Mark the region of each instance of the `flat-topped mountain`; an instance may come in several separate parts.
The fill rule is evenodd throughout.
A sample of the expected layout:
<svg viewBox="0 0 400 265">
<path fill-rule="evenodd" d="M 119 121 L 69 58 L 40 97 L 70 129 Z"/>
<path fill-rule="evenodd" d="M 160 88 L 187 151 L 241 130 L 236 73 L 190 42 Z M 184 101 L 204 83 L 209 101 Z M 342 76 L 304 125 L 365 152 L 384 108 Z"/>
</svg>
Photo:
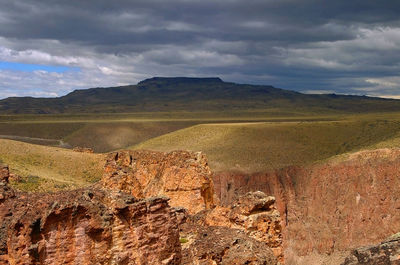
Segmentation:
<svg viewBox="0 0 400 265">
<path fill-rule="evenodd" d="M 55 98 L 12 97 L 0 100 L 0 114 L 18 114 L 22 113 L 41 114 L 89 112 L 109 112 L 176 111 L 219 111 L 263 109 L 273 109 L 310 112 L 371 112 L 394 111 L 400 110 L 400 100 L 376 98 L 361 96 L 356 96 L 329 94 L 321 95 L 303 94 L 298 92 L 276 88 L 272 86 L 259 85 L 239 84 L 223 81 L 219 78 L 199 78 L 177 77 L 170 78 L 160 77 L 154 77 L 140 82 L 136 85 L 76 90 L 64 96 Z"/>
</svg>

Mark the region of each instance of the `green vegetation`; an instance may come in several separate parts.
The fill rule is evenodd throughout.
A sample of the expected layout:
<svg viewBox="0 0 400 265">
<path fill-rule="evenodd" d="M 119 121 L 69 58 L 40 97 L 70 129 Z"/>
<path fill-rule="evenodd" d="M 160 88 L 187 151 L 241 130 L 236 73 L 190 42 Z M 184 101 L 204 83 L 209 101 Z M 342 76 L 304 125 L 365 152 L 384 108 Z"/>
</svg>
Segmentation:
<svg viewBox="0 0 400 265">
<path fill-rule="evenodd" d="M 186 238 L 182 237 L 181 237 L 179 240 L 181 244 L 185 244 L 186 243 L 190 241 Z"/>
</svg>

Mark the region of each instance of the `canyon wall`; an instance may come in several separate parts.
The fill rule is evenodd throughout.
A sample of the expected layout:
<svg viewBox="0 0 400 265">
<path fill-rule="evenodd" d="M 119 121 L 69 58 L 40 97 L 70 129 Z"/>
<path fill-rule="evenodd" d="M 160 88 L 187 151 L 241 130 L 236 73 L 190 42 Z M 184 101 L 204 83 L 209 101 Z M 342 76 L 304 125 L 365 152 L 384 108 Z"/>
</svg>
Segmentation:
<svg viewBox="0 0 400 265">
<path fill-rule="evenodd" d="M 283 221 L 285 254 L 288 258 L 307 255 L 313 252 L 329 255 L 336 251 L 348 250 L 357 247 L 380 242 L 389 235 L 400 231 L 400 195 L 399 191 L 400 183 L 400 149 L 381 149 L 355 153 L 347 156 L 333 159 L 303 168 L 299 167 L 291 167 L 267 173 L 248 175 L 232 172 L 219 173 L 214 175 L 214 185 L 222 204 L 229 204 L 241 194 L 249 191 L 260 190 L 276 197 L 277 207 L 281 214 Z"/>
<path fill-rule="evenodd" d="M 31 194 L 12 191 L 8 186 L 6 170 L 1 170 L 2 176 L 0 188 L 0 194 L 4 197 L 0 202 L 0 264 L 4 265 L 37 264 L 161 264 L 181 264 L 181 248 L 179 240 L 179 232 L 175 210 L 168 205 L 168 197 L 155 197 L 139 200 L 126 193 L 113 191 L 97 186 L 89 188 L 50 194 Z"/>
<path fill-rule="evenodd" d="M 49 194 L 16 192 L 7 185 L 10 175 L 7 166 L 0 166 L 0 265 L 33 264 L 153 264 L 157 265 L 178 264 L 224 264 L 228 265 L 261 264 L 276 265 L 283 261 L 281 223 L 280 215 L 275 206 L 275 198 L 260 192 L 247 193 L 228 207 L 219 206 L 214 193 L 213 182 L 206 158 L 202 154 L 179 151 L 167 153 L 144 151 L 119 151 L 108 156 L 102 181 L 88 188 Z M 180 241 L 182 235 L 191 239 L 186 245 Z M 179 207 L 171 208 L 168 203 Z"/>
</svg>

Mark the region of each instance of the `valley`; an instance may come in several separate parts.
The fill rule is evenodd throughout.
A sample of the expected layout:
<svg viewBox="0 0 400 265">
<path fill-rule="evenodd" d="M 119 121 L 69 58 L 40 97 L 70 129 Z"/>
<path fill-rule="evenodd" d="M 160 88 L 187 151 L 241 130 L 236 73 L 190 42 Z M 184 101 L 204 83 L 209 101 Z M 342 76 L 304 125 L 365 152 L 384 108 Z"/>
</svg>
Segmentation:
<svg viewBox="0 0 400 265">
<path fill-rule="evenodd" d="M 35 218 L 60 224 L 57 229 L 50 225 L 46 229 L 55 233 L 67 228 L 72 237 L 74 229 L 86 229 L 85 212 L 92 212 L 94 230 L 109 231 L 103 226 L 108 217 L 96 216 L 98 207 L 111 214 L 115 227 L 111 228 L 112 233 L 119 229 L 140 229 L 150 223 L 117 225 L 125 220 L 123 215 L 137 214 L 138 207 L 149 207 L 143 214 L 154 219 L 151 207 L 161 207 L 163 220 L 170 225 L 173 233 L 167 236 L 175 243 L 163 254 L 156 251 L 151 252 L 152 259 L 158 259 L 170 254 L 174 264 L 192 264 L 193 261 L 243 259 L 247 261 L 261 256 L 272 264 L 339 265 L 358 256 L 350 250 L 368 244 L 377 244 L 399 231 L 397 186 L 400 151 L 400 112 L 308 112 L 296 112 L 289 108 L 263 109 L 251 108 L 246 110 L 218 111 L 176 111 L 119 113 L 0 114 L 0 164 L 8 165 L 0 198 L 6 198 L 6 205 L 18 205 L 27 198 L 37 205 L 42 205 L 56 216 L 62 212 L 69 221 L 65 223 L 57 218 L 44 219 L 35 211 L 29 213 L 30 219 L 20 219 L 27 227 L 25 241 L 33 240 L 29 234 Z M 232 233 L 241 239 L 249 256 L 236 256 L 233 240 Z M 72 257 L 67 262 L 84 259 L 110 260 L 99 253 L 93 256 L 76 253 L 76 259 Z M 204 239 L 201 234 L 219 233 L 226 242 L 212 241 L 218 244 L 211 247 L 209 239 Z M 123 250 L 130 247 L 130 239 L 121 238 L 119 234 L 111 234 Z M 89 234 L 85 240 L 94 246 L 97 238 L 109 243 L 109 236 Z M 61 261 L 60 256 L 46 255 L 38 247 L 39 260 Z M 54 210 L 43 198 L 50 197 L 67 210 Z M 233 249 L 217 253 L 218 258 L 205 256 L 210 248 Z M 25 259 L 16 252 L 3 251 L 3 257 Z M 127 255 L 113 248 L 111 260 Z M 72 206 L 76 201 L 84 211 L 74 215 Z M 130 210 L 113 215 L 120 204 Z M 76 248 L 71 238 L 66 237 L 63 244 Z M 58 252 L 62 247 L 39 241 Z M 377 222 L 381 222 L 380 230 L 370 233 Z M 248 244 L 256 244 L 259 252 L 247 248 Z M 11 226 L 13 219 L 7 216 L 7 224 Z M 72 198 L 82 191 L 83 197 Z M 179 228 L 173 225 L 179 219 Z M 131 194 L 120 199 L 121 194 Z M 135 248 L 130 253 L 140 253 Z M 95 224 L 100 217 L 102 224 Z M 134 244 L 148 244 L 143 241 Z"/>
</svg>

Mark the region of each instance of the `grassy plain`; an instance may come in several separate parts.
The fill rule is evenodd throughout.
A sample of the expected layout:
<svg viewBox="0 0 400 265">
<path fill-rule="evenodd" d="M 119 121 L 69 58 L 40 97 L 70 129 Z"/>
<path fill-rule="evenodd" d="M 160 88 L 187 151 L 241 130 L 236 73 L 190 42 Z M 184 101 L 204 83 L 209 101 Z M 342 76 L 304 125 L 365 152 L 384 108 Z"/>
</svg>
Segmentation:
<svg viewBox="0 0 400 265">
<path fill-rule="evenodd" d="M 209 123 L 232 122 L 294 120 L 302 120 L 329 119 L 329 117 L 316 117 L 309 114 L 300 112 L 295 115 L 293 113 L 281 111 L 277 109 L 271 109 L 262 111 L 218 112 L 166 112 L 152 113 L 108 114 L 84 114 L 80 115 L 74 114 L 44 115 L 0 115 L 0 138 L 13 139 L 30 143 L 41 144 L 53 146 L 73 147 L 77 146 L 93 148 L 97 152 L 106 152 L 131 146 L 152 138 L 177 130 L 189 127 L 198 124 Z"/>
<path fill-rule="evenodd" d="M 123 148 L 169 151 L 180 149 L 204 152 L 208 157 L 213 171 L 230 170 L 241 170 L 249 173 L 292 165 L 302 165 L 326 159 L 333 156 L 365 149 L 389 147 L 400 147 L 400 113 L 337 115 L 312 115 L 308 113 L 293 113 L 267 110 L 265 111 L 230 112 L 200 112 L 150 113 L 72 115 L 24 115 L 0 116 L 0 135 L 19 136 L 23 141 L 34 142 L 39 138 L 61 141 L 72 146 L 92 147 L 100 153 Z M 8 164 L 14 173 L 23 176 L 23 182 L 13 183 L 17 188 L 25 190 L 53 190 L 77 187 L 87 185 L 100 178 L 104 161 L 104 154 L 86 154 L 74 152 L 65 148 L 51 147 L 55 142 L 43 141 L 41 145 L 34 145 L 17 141 L 0 139 L 0 162 Z"/>
<path fill-rule="evenodd" d="M 133 149 L 147 149 L 165 151 L 180 149 L 196 151 L 203 151 L 209 158 L 211 168 L 216 171 L 231 170 L 238 170 L 250 173 L 293 165 L 302 165 L 326 159 L 333 156 L 364 149 L 400 146 L 400 116 L 394 113 L 382 115 L 353 115 L 337 117 L 337 120 L 319 121 L 294 121 L 225 123 L 201 124 L 157 137 L 131 147 Z"/>
</svg>

